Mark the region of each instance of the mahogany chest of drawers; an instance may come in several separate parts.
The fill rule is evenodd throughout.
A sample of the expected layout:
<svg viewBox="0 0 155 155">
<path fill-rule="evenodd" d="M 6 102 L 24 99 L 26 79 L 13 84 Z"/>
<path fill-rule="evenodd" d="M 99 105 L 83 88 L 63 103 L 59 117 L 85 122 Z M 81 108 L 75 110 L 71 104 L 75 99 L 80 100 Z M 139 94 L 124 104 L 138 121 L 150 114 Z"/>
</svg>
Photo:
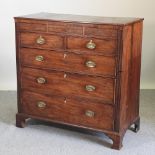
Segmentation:
<svg viewBox="0 0 155 155">
<path fill-rule="evenodd" d="M 133 131 L 139 131 L 139 95 L 140 77 L 141 55 L 142 29 L 143 19 L 137 18 L 118 18 L 96 17 L 73 15 L 66 15 L 47 13 L 40 13 L 21 17 L 15 17 L 16 35 L 17 78 L 18 86 L 18 112 L 16 116 L 16 126 L 22 128 L 27 118 L 32 118 L 42 120 L 50 121 L 55 123 L 62 124 L 104 133 L 113 140 L 112 148 L 116 149 L 120 149 L 122 145 L 122 141 L 125 131 L 134 124 Z"/>
</svg>

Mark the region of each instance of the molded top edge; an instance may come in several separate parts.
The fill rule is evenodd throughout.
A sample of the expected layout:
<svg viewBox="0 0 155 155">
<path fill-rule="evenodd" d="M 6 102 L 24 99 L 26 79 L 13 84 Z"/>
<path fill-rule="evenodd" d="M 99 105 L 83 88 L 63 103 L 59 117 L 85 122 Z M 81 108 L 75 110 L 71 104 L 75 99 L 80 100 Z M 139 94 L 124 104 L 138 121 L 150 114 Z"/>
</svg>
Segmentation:
<svg viewBox="0 0 155 155">
<path fill-rule="evenodd" d="M 22 19 L 39 20 L 55 21 L 70 22 L 74 22 L 85 23 L 89 24 L 90 23 L 99 24 L 116 25 L 126 25 L 130 24 L 144 20 L 143 18 L 124 17 L 110 17 L 94 16 L 78 15 L 67 14 L 63 14 L 49 13 L 42 12 L 40 13 L 32 14 L 23 16 L 15 17 L 15 21 L 17 19 Z"/>
</svg>

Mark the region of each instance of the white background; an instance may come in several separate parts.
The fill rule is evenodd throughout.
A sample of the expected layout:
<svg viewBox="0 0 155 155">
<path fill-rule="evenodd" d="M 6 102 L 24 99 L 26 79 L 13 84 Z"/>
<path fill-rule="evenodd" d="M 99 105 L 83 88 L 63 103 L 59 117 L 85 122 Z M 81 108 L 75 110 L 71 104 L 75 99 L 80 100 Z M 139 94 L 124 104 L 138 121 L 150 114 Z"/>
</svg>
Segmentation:
<svg viewBox="0 0 155 155">
<path fill-rule="evenodd" d="M 141 88 L 146 89 L 155 89 L 155 0 L 1 0 L 0 3 L 0 90 L 16 90 L 16 77 L 15 54 L 15 38 L 14 21 L 13 17 L 16 16 L 34 13 L 41 12 L 65 13 L 74 14 L 94 15 L 101 16 L 113 16 L 136 17 L 143 17 L 145 18 L 144 22 L 143 41 L 142 69 L 141 84 Z"/>
</svg>

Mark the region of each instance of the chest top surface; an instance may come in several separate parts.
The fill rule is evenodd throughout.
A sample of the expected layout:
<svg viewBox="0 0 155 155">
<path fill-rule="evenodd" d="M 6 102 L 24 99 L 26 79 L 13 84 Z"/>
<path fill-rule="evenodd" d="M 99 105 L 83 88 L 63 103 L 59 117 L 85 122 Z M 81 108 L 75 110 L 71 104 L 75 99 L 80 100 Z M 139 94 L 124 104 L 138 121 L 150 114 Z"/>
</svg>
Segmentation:
<svg viewBox="0 0 155 155">
<path fill-rule="evenodd" d="M 15 19 L 23 19 L 40 20 L 57 21 L 67 22 L 71 22 L 88 23 L 100 24 L 115 25 L 126 25 L 130 24 L 143 20 L 143 18 L 139 18 L 123 17 L 110 17 L 94 16 L 78 15 L 66 14 L 62 14 L 48 13 L 42 12 L 40 13 L 27 15 L 25 16 L 15 17 Z"/>
</svg>

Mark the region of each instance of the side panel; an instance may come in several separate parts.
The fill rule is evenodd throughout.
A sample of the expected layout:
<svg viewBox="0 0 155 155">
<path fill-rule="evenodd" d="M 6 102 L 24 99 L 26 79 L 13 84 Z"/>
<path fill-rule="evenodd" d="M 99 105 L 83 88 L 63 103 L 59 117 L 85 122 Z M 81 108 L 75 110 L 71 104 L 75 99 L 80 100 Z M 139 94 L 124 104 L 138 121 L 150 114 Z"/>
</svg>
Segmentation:
<svg viewBox="0 0 155 155">
<path fill-rule="evenodd" d="M 132 115 L 130 117 L 130 123 L 132 123 L 136 117 L 139 117 L 139 97 L 140 83 L 140 79 L 141 61 L 141 57 L 142 39 L 142 35 L 143 23 L 142 22 L 136 23 L 133 26 L 133 31 L 132 48 L 131 71 L 131 91 L 130 89 L 131 96 L 130 94 L 131 101 L 130 105 L 131 107 L 131 111 Z"/>
<path fill-rule="evenodd" d="M 123 42 L 122 49 L 122 59 L 121 72 L 120 93 L 121 91 L 120 98 L 120 126 L 121 132 L 125 132 L 128 127 L 136 121 L 139 117 L 139 104 L 140 76 L 141 56 L 142 33 L 142 22 L 139 22 L 132 25 L 126 26 L 125 26 L 123 30 L 123 36 L 122 38 Z"/>
<path fill-rule="evenodd" d="M 131 45 L 132 39 L 132 26 L 128 25 L 130 26 L 125 26 L 123 29 L 122 39 L 123 43 L 122 48 L 122 62 L 121 66 L 120 87 L 121 91 L 120 89 L 120 128 L 121 130 L 127 127 L 129 122 L 129 115 L 128 111 L 130 107 L 130 88 L 130 79 L 131 61 L 131 49 L 132 43 Z"/>
<path fill-rule="evenodd" d="M 18 26 L 19 26 L 17 22 L 15 22 L 15 26 L 16 34 L 15 32 L 16 37 L 15 35 L 16 39 L 15 37 L 16 41 L 16 65 L 17 79 L 17 95 L 18 109 L 18 113 L 22 112 L 21 111 L 21 104 L 20 106 L 21 101 L 20 97 L 21 89 L 21 79 L 20 72 L 21 68 L 20 63 L 20 51 L 19 53 L 20 49 L 20 33 L 18 31 Z"/>
</svg>

